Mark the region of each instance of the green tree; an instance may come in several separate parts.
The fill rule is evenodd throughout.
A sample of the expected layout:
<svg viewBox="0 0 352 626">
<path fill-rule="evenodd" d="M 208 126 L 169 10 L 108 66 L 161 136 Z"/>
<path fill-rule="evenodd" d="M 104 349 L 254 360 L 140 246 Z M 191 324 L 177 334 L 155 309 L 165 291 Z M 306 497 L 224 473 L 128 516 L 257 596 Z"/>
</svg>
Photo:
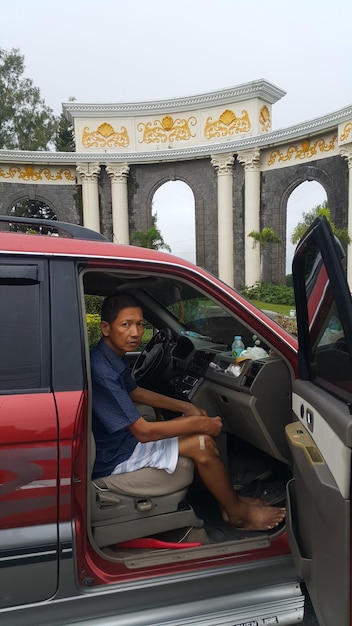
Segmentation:
<svg viewBox="0 0 352 626">
<path fill-rule="evenodd" d="M 62 112 L 58 124 L 55 140 L 55 146 L 57 151 L 68 152 L 75 152 L 75 140 L 73 128 L 72 124 L 66 118 Z M 69 100 L 70 102 L 75 101 L 75 97 L 70 97 Z"/>
<path fill-rule="evenodd" d="M 39 88 L 35 87 L 32 80 L 23 76 L 24 68 L 24 57 L 17 48 L 7 51 L 0 48 L 0 149 L 9 149 L 30 150 L 34 151 L 47 149 L 49 144 L 53 141 L 56 129 L 57 121 L 51 109 L 45 105 L 44 101 L 41 97 Z"/>
<path fill-rule="evenodd" d="M 53 220 L 57 221 L 57 217 L 54 211 L 45 203 L 38 200 L 25 199 L 17 202 L 10 210 L 10 215 L 15 217 L 40 219 Z M 31 225 L 30 227 L 13 223 L 12 226 L 12 231 L 31 232 L 33 233 L 38 232 L 42 234 L 50 234 L 57 231 L 51 227 L 47 228 L 40 226 Z"/>
<path fill-rule="evenodd" d="M 291 243 L 296 245 L 303 236 L 308 228 L 318 216 L 325 216 L 329 223 L 334 234 L 343 244 L 348 245 L 351 243 L 351 239 L 346 228 L 337 228 L 331 219 L 331 214 L 326 201 L 324 203 L 315 207 L 311 211 L 302 214 L 302 221 L 297 224 L 291 236 Z"/>
<path fill-rule="evenodd" d="M 11 208 L 10 215 L 18 217 L 44 219 L 57 220 L 57 217 L 55 213 L 46 203 L 36 200 L 24 199 L 26 200 L 19 201 Z"/>
<path fill-rule="evenodd" d="M 130 239 L 130 243 L 137 246 L 156 250 L 163 249 L 171 252 L 170 246 L 164 242 L 163 236 L 157 226 L 157 214 L 152 215 L 152 224 L 148 230 L 144 232 L 136 230 L 131 232 Z"/>
<path fill-rule="evenodd" d="M 269 243 L 281 243 L 281 239 L 277 236 L 275 232 L 272 228 L 267 227 L 259 231 L 251 231 L 248 235 L 248 237 L 252 237 L 255 243 L 254 242 L 254 246 L 258 242 L 262 249 Z"/>
</svg>

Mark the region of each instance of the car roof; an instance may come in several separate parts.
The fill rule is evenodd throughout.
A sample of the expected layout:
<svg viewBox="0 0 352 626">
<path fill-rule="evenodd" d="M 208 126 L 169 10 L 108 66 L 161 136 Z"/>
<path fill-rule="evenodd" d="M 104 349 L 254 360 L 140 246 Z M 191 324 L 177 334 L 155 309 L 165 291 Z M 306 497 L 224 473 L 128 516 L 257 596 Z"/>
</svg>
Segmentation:
<svg viewBox="0 0 352 626">
<path fill-rule="evenodd" d="M 134 258 L 164 262 L 179 264 L 194 268 L 193 264 L 185 260 L 179 258 L 171 254 L 150 249 L 124 244 L 113 243 L 106 240 L 99 240 L 101 241 L 83 239 L 14 232 L 0 232 L 0 252 L 26 253 L 30 253 L 42 255 L 52 255 L 85 256 L 120 258 Z"/>
<path fill-rule="evenodd" d="M 165 252 L 124 244 L 112 243 L 102 237 L 100 240 L 81 239 L 76 236 L 64 237 L 24 232 L 0 231 L 0 255 L 9 253 L 19 257 L 23 255 L 71 257 L 79 259 L 99 258 L 106 261 L 127 261 L 144 263 L 151 268 L 152 266 L 170 270 L 175 269 L 179 273 L 189 269 L 195 281 L 202 276 L 215 285 L 223 292 L 234 298 L 235 290 L 208 271 L 186 260 Z M 258 320 L 277 334 L 292 348 L 296 349 L 297 340 L 279 326 L 262 311 L 249 302 L 237 292 L 235 299 L 242 308 L 243 314 L 246 318 L 250 311 Z"/>
</svg>

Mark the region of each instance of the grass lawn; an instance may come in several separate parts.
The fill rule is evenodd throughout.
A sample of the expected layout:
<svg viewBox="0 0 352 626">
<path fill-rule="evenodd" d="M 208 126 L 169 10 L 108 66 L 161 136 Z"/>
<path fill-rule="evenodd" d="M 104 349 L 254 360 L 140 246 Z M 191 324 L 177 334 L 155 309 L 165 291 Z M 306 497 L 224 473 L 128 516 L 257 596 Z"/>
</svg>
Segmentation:
<svg viewBox="0 0 352 626">
<path fill-rule="evenodd" d="M 273 311 L 283 315 L 290 316 L 290 310 L 295 308 L 289 305 L 285 305 L 270 303 L 254 300 L 250 300 L 254 305 L 261 309 Z"/>
</svg>

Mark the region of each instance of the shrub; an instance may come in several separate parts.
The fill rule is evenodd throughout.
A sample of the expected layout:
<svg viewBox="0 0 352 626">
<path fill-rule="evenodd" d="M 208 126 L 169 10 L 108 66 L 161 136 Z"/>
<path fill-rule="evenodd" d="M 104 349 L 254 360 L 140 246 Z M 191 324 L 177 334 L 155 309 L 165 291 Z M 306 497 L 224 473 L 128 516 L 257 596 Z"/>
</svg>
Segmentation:
<svg viewBox="0 0 352 626">
<path fill-rule="evenodd" d="M 85 296 L 85 300 L 86 312 L 89 314 L 96 314 L 100 315 L 102 303 L 103 303 L 104 297 L 102 296 L 90 295 L 86 294 Z"/>
<path fill-rule="evenodd" d="M 93 313 L 87 313 L 86 318 L 88 337 L 89 347 L 91 348 L 95 346 L 99 341 L 101 337 L 100 320 L 100 315 Z"/>
<path fill-rule="evenodd" d="M 293 335 L 297 336 L 297 323 L 296 318 L 291 318 L 283 315 L 279 315 L 276 320 L 278 324 L 280 324 L 285 330 Z"/>
<path fill-rule="evenodd" d="M 293 306 L 295 305 L 293 288 L 285 285 L 276 285 L 271 283 L 257 282 L 253 286 L 249 287 L 246 286 L 239 292 L 249 300 L 256 300 L 269 303 L 281 304 Z"/>
<path fill-rule="evenodd" d="M 285 278 L 285 283 L 287 287 L 293 287 L 293 278 L 292 274 L 287 274 Z"/>
</svg>

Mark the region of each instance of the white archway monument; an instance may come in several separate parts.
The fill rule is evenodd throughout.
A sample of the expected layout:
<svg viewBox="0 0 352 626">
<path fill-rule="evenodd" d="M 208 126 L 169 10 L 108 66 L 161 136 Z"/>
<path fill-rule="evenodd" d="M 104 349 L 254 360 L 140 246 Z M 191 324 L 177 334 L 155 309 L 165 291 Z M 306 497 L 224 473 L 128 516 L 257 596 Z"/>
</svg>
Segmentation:
<svg viewBox="0 0 352 626">
<path fill-rule="evenodd" d="M 252 138 L 266 135 L 271 129 L 271 106 L 286 93 L 265 79 L 218 91 L 174 100 L 132 103 L 102 104 L 84 104 L 73 101 L 63 105 L 67 117 L 74 125 L 77 152 L 105 166 L 111 185 L 113 231 L 114 240 L 128 244 L 128 210 L 127 179 L 131 164 L 139 163 L 166 162 L 208 157 L 217 173 L 218 271 L 219 278 L 230 285 L 234 286 L 233 247 L 233 166 L 239 140 L 245 144 Z M 82 202 L 92 202 L 92 206 L 84 209 L 84 219 L 97 228 L 96 197 L 83 174 L 81 162 L 77 170 L 86 189 Z M 250 275 L 255 275 L 255 258 L 246 254 L 244 262 L 250 264 Z M 249 193 L 249 201 L 253 206 L 253 199 Z"/>
<path fill-rule="evenodd" d="M 69 102 L 63 104 L 64 114 L 73 123 L 76 142 L 76 153 L 59 152 L 0 150 L 0 182 L 7 186 L 43 185 L 52 187 L 62 185 L 76 186 L 78 180 L 82 185 L 84 225 L 99 232 L 102 219 L 99 194 L 102 167 L 106 172 L 110 181 L 113 233 L 114 240 L 127 244 L 129 240 L 129 212 L 127 188 L 131 166 L 136 165 L 205 159 L 211 162 L 216 172 L 218 206 L 213 208 L 217 210 L 218 236 L 218 275 L 223 280 L 233 286 L 234 234 L 238 225 L 233 223 L 234 206 L 237 189 L 233 189 L 235 170 L 240 162 L 244 169 L 244 224 L 243 241 L 246 284 L 253 284 L 260 276 L 260 250 L 253 247 L 248 234 L 251 230 L 260 230 L 260 206 L 261 194 L 260 181 L 263 175 L 294 166 L 316 164 L 322 159 L 340 157 L 342 164 L 346 159 L 349 173 L 346 214 L 348 231 L 352 234 L 352 106 L 285 128 L 272 131 L 272 106 L 285 95 L 284 91 L 264 79 L 217 91 L 176 99 L 127 103 L 87 103 Z M 352 245 L 347 253 L 348 281 L 352 291 Z"/>
</svg>

